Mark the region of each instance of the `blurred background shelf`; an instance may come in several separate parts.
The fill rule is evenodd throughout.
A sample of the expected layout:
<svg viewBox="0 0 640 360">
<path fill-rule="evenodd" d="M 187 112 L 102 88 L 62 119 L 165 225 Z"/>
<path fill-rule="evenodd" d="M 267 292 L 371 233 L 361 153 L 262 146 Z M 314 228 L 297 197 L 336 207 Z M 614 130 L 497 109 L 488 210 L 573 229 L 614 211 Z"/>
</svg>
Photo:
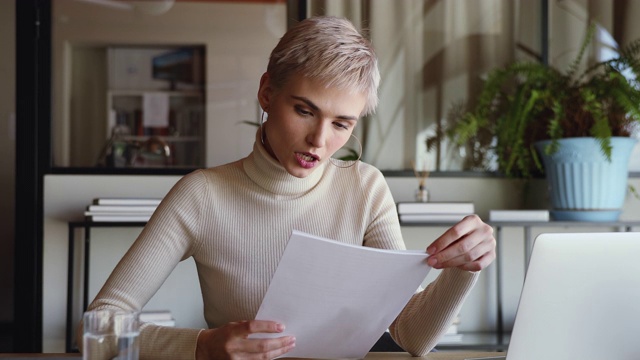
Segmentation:
<svg viewBox="0 0 640 360">
<path fill-rule="evenodd" d="M 436 347 L 437 350 L 475 350 L 498 351 L 506 351 L 507 349 L 510 338 L 510 333 L 506 334 L 499 334 L 492 332 L 461 332 L 462 340 L 458 342 L 443 343 L 439 343 Z"/>
</svg>

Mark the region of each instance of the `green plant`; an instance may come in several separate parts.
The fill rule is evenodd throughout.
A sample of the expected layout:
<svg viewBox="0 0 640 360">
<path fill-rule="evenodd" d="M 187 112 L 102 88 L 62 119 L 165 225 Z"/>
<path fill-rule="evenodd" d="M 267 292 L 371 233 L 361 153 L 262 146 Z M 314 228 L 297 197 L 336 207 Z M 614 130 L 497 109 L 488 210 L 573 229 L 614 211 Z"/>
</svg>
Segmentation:
<svg viewBox="0 0 640 360">
<path fill-rule="evenodd" d="M 447 151 L 452 152 L 460 152 L 461 149 L 464 154 L 462 168 L 466 170 L 487 170 L 492 157 L 491 148 L 494 136 L 493 132 L 487 127 L 475 129 L 472 133 L 464 134 L 465 139 L 464 143 L 451 142 L 447 144 Z M 462 122 L 467 121 L 466 118 L 470 112 L 467 102 L 461 101 L 453 103 L 447 112 L 446 118 L 442 126 L 437 127 L 435 135 L 426 138 L 426 143 L 427 151 L 432 151 L 437 147 L 443 146 L 442 141 L 445 138 L 457 140 L 458 135 L 457 130 L 462 128 Z"/>
<path fill-rule="evenodd" d="M 640 88 L 636 79 L 640 71 L 640 39 L 620 50 L 615 58 L 597 63 L 579 70 L 584 56 L 594 36 L 595 26 L 591 25 L 576 57 L 565 72 L 538 62 L 515 62 L 490 72 L 474 107 L 459 114 L 449 121 L 441 132 L 427 141 L 433 142 L 435 138 L 445 136 L 458 146 L 469 147 L 470 143 L 479 148 L 471 147 L 471 156 L 477 155 L 489 149 L 495 153 L 499 171 L 510 177 L 530 177 L 537 172 L 543 172 L 542 165 L 533 145 L 536 141 L 550 139 L 554 141 L 544 150 L 549 154 L 558 150 L 558 139 L 570 137 L 595 137 L 599 142 L 603 153 L 609 160 L 611 155 L 611 136 L 629 136 L 633 124 L 640 124 Z M 628 81 L 622 71 L 631 71 L 635 77 Z M 484 156 L 481 164 L 485 166 L 488 157 Z M 487 136 L 493 140 L 486 141 Z"/>
</svg>

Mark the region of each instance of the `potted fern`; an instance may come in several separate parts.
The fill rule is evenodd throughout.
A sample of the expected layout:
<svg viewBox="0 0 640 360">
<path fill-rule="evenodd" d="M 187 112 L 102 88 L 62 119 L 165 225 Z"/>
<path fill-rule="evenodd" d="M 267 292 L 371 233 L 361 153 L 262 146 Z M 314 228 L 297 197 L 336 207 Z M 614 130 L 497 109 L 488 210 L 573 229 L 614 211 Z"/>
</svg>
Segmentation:
<svg viewBox="0 0 640 360">
<path fill-rule="evenodd" d="M 535 62 L 516 62 L 490 72 L 475 106 L 450 120 L 446 129 L 435 137 L 447 136 L 458 146 L 467 147 L 490 134 L 491 142 L 484 141 L 478 149 L 471 146 L 472 156 L 490 147 L 494 152 L 499 171 L 510 177 L 528 178 L 546 172 L 550 192 L 552 216 L 557 220 L 616 221 L 623 205 L 627 187 L 629 156 L 637 140 L 630 137 L 634 126 L 640 125 L 640 89 L 636 78 L 640 71 L 640 39 L 618 52 L 618 56 L 610 60 L 598 62 L 579 71 L 580 65 L 594 34 L 595 27 L 591 25 L 577 56 L 566 71 Z M 624 76 L 625 72 L 633 74 L 631 81 Z"/>
</svg>

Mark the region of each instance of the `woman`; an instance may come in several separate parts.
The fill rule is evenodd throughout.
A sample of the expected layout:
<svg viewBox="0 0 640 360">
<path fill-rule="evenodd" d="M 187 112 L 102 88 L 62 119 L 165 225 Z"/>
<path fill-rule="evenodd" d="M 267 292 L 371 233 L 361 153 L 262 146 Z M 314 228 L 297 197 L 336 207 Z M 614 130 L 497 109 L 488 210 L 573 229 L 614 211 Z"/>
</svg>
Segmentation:
<svg viewBox="0 0 640 360">
<path fill-rule="evenodd" d="M 376 107 L 379 76 L 376 57 L 370 45 L 346 19 L 319 17 L 302 21 L 286 33 L 272 52 L 267 70 L 260 80 L 258 99 L 268 118 L 257 132 L 253 151 L 248 157 L 226 165 L 196 171 L 182 178 L 166 196 L 138 238 L 117 266 L 89 309 L 108 308 L 141 309 L 161 285 L 179 261 L 192 256 L 196 262 L 204 303 L 204 315 L 210 329 L 178 329 L 145 324 L 141 331 L 141 359 L 257 359 L 272 358 L 285 354 L 295 346 L 295 338 L 288 336 L 266 339 L 247 339 L 250 333 L 280 333 L 286 324 L 253 320 L 293 229 L 352 244 L 389 249 L 404 249 L 395 203 L 382 174 L 372 166 L 357 161 L 350 163 L 329 159 L 349 139 L 360 117 L 373 111 Z M 427 289 L 414 295 L 390 328 L 393 337 L 399 345 L 414 355 L 421 355 L 432 349 L 458 312 L 463 301 L 478 277 L 478 271 L 488 266 L 495 257 L 495 243 L 491 228 L 475 216 L 469 216 L 447 231 L 427 248 L 429 265 L 444 270 Z"/>
</svg>

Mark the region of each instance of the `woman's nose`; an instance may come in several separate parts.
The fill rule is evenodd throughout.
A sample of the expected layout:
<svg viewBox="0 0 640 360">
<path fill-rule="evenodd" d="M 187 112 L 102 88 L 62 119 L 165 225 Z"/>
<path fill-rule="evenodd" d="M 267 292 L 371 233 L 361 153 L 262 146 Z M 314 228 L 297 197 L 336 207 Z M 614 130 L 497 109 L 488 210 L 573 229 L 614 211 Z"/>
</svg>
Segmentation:
<svg viewBox="0 0 640 360">
<path fill-rule="evenodd" d="M 327 134 L 328 136 L 328 130 L 327 125 L 322 123 L 318 123 L 320 124 L 315 124 L 311 127 L 307 136 L 307 142 L 315 148 L 320 148 L 324 146 L 326 139 Z"/>
</svg>

